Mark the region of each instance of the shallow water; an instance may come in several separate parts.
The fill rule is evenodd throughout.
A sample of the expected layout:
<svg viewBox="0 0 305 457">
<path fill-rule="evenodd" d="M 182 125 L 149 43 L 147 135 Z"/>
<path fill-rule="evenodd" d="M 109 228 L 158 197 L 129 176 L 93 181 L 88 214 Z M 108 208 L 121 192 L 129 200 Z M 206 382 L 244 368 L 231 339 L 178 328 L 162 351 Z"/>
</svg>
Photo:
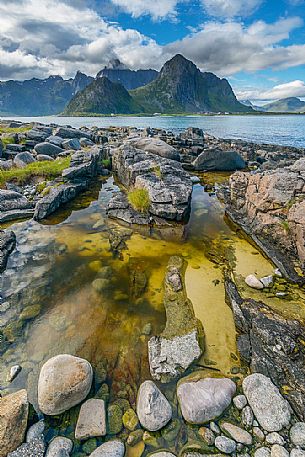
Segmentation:
<svg viewBox="0 0 305 457">
<path fill-rule="evenodd" d="M 196 316 L 201 320 L 205 333 L 205 352 L 198 365 L 227 375 L 238 372 L 240 364 L 236 348 L 236 336 L 232 312 L 225 302 L 223 268 L 231 266 L 244 295 L 263 300 L 290 316 L 305 318 L 304 298 L 300 289 L 294 289 L 289 299 L 280 299 L 264 292 L 251 290 L 244 283 L 244 277 L 253 272 L 261 276 L 273 273 L 274 267 L 259 251 L 230 227 L 225 220 L 223 207 L 214 194 L 206 191 L 205 184 L 221 182 L 227 175 L 202 175 L 202 183 L 194 186 L 191 216 L 187 226 L 180 225 L 162 230 L 139 229 L 132 232 L 127 228 L 107 219 L 105 209 L 110 198 L 118 189 L 111 178 L 95 187 L 42 224 L 32 221 L 21 222 L 12 226 L 17 235 L 17 248 L 10 258 L 7 271 L 2 275 L 2 303 L 11 302 L 11 308 L 7 312 L 15 313 L 15 322 L 23 321 L 24 327 L 13 326 L 8 333 L 0 313 L 0 329 L 10 341 L 0 361 L 0 385 L 6 388 L 8 368 L 17 363 L 24 368 L 9 388 L 27 387 L 31 402 L 36 406 L 36 390 L 39 371 L 43 363 L 50 357 L 60 353 L 68 353 L 84 357 L 92 363 L 96 374 L 95 391 L 106 381 L 110 389 L 110 399 L 127 398 L 134 405 L 138 386 L 141 381 L 150 378 L 147 356 L 147 342 L 150 336 L 145 335 L 144 326 L 151 324 L 152 334 L 159 334 L 165 326 L 165 314 L 162 301 L 163 291 L 162 284 L 167 263 L 171 255 L 182 255 L 188 264 L 185 278 L 188 295 L 193 304 Z M 50 434 L 57 428 L 67 435 L 72 433 L 76 415 L 73 411 L 63 426 L 63 419 L 51 419 Z M 144 273 L 147 279 L 146 289 L 139 294 L 133 283 L 137 272 Z M 118 234 L 126 239 L 123 249 L 111 250 L 109 240 L 116 238 Z M 136 451 L 129 450 L 128 455 L 137 456 Z M 168 386 L 169 391 L 173 392 L 173 386 Z"/>
<path fill-rule="evenodd" d="M 305 120 L 305 115 L 244 115 L 240 116 L 236 115 L 225 115 L 209 116 L 192 115 L 186 116 L 136 117 L 130 116 L 108 117 L 59 117 L 55 116 L 39 117 L 14 117 L 14 119 L 26 122 L 32 122 L 53 123 L 61 125 L 70 125 L 77 128 L 84 126 L 90 127 L 95 126 L 101 127 L 118 126 L 128 126 L 140 128 L 144 128 L 148 126 L 163 129 L 177 133 L 189 127 L 197 127 L 202 128 L 205 132 L 220 138 L 241 139 L 247 141 L 258 143 L 267 143 L 300 147 L 305 147 L 305 138 L 304 134 Z"/>
</svg>

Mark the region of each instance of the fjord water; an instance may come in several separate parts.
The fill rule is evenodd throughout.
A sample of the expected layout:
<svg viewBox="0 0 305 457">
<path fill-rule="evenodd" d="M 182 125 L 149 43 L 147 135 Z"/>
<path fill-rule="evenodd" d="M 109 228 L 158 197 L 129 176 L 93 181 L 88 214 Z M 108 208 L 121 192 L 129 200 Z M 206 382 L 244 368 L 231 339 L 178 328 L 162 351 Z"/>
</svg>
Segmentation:
<svg viewBox="0 0 305 457">
<path fill-rule="evenodd" d="M 209 116 L 191 115 L 189 116 L 164 116 L 142 117 L 125 116 L 111 117 L 59 117 L 55 116 L 43 117 L 14 117 L 14 119 L 26 122 L 41 122 L 45 124 L 52 123 L 63 125 L 70 125 L 77 128 L 83 126 L 91 127 L 128 126 L 140 128 L 144 128 L 148 126 L 163 129 L 177 133 L 184 130 L 189 127 L 198 127 L 203 129 L 207 133 L 220 138 L 240 139 L 252 142 L 284 145 L 298 147 L 305 147 L 305 115 L 225 115 Z"/>
</svg>

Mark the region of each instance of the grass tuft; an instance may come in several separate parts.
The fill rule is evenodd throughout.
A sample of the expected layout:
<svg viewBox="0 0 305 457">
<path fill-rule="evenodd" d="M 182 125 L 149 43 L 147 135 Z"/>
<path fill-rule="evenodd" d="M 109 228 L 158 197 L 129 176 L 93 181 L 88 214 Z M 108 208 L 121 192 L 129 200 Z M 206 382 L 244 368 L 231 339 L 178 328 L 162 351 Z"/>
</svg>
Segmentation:
<svg viewBox="0 0 305 457">
<path fill-rule="evenodd" d="M 129 191 L 127 197 L 128 195 L 128 200 L 131 205 L 135 210 L 140 212 L 143 213 L 147 213 L 149 209 L 151 202 L 150 200 L 148 191 L 145 189 L 134 189 L 130 191 Z"/>
<path fill-rule="evenodd" d="M 30 164 L 23 168 L 14 168 L 10 170 L 0 170 L 0 187 L 3 187 L 6 182 L 14 182 L 18 185 L 24 184 L 34 177 L 41 177 L 47 180 L 49 179 L 53 179 L 61 175 L 63 170 L 69 167 L 70 163 L 70 157 L 67 157 L 51 161 L 34 162 Z"/>
</svg>

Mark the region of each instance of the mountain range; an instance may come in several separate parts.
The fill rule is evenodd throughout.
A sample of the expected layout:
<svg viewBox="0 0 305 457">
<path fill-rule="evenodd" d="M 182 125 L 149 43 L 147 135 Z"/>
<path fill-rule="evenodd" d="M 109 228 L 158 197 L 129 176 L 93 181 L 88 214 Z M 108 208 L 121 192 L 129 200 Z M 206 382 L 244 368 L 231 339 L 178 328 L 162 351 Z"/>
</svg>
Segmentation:
<svg viewBox="0 0 305 457">
<path fill-rule="evenodd" d="M 105 75 L 92 82 L 84 89 L 76 94 L 66 108 L 65 115 L 79 115 L 83 113 L 115 114 L 146 113 L 144 114 L 165 113 L 169 114 L 180 113 L 226 112 L 248 112 L 253 110 L 238 102 L 230 85 L 226 79 L 221 79 L 211 73 L 202 72 L 189 60 L 178 54 L 165 63 L 157 77 L 148 84 L 128 92 L 122 85 L 119 92 L 117 83 L 109 82 Z M 113 93 L 115 93 L 115 107 L 113 103 Z"/>
<path fill-rule="evenodd" d="M 240 102 L 246 106 L 251 107 L 256 111 L 274 113 L 305 113 L 305 102 L 296 97 L 289 97 L 287 98 L 281 99 L 261 106 L 257 106 L 253 104 L 250 100 L 241 100 Z"/>
</svg>

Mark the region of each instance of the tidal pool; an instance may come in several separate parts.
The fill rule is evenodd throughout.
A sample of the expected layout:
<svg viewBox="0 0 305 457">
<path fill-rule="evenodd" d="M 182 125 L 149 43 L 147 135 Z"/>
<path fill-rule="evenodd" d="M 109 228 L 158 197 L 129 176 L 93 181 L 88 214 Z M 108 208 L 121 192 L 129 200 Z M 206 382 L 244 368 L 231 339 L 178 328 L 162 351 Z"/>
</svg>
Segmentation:
<svg viewBox="0 0 305 457">
<path fill-rule="evenodd" d="M 118 189 L 112 178 L 98 183 L 89 191 L 42 224 L 32 221 L 20 222 L 11 226 L 17 236 L 17 248 L 11 256 L 6 271 L 1 277 L 0 330 L 1 341 L 0 386 L 4 391 L 27 387 L 31 403 L 36 407 L 38 375 L 42 364 L 51 357 L 60 353 L 67 353 L 83 357 L 90 361 L 95 370 L 94 393 L 99 390 L 102 397 L 110 400 L 127 399 L 134 405 L 139 384 L 150 377 L 147 353 L 147 342 L 151 335 L 161 333 L 165 325 L 165 313 L 163 305 L 163 278 L 170 255 L 181 255 L 187 262 L 185 279 L 188 295 L 193 304 L 196 316 L 201 320 L 205 333 L 205 351 L 196 368 L 215 370 L 220 374 L 243 373 L 236 348 L 236 333 L 232 313 L 225 301 L 223 268 L 231 268 L 243 295 L 263 301 L 287 315 L 305 318 L 303 291 L 283 280 L 282 289 L 287 292 L 285 297 L 276 297 L 271 293 L 250 290 L 243 280 L 250 272 L 262 276 L 274 273 L 274 266 L 257 249 L 226 223 L 223 206 L 214 194 L 214 187 L 228 176 L 215 174 L 201 176 L 202 182 L 194 186 L 191 215 L 187 225 L 170 226 L 164 229 L 128 228 L 106 218 L 106 207 L 110 198 Z M 72 438 L 78 407 L 58 418 L 50 418 L 48 425 L 50 436 L 62 433 Z M 6 384 L 9 367 L 19 363 L 23 369 L 11 385 Z M 127 452 L 129 456 L 140 456 L 141 444 Z M 163 388 L 174 401 L 175 384 Z M 76 451 L 81 449 L 77 442 Z"/>
</svg>

